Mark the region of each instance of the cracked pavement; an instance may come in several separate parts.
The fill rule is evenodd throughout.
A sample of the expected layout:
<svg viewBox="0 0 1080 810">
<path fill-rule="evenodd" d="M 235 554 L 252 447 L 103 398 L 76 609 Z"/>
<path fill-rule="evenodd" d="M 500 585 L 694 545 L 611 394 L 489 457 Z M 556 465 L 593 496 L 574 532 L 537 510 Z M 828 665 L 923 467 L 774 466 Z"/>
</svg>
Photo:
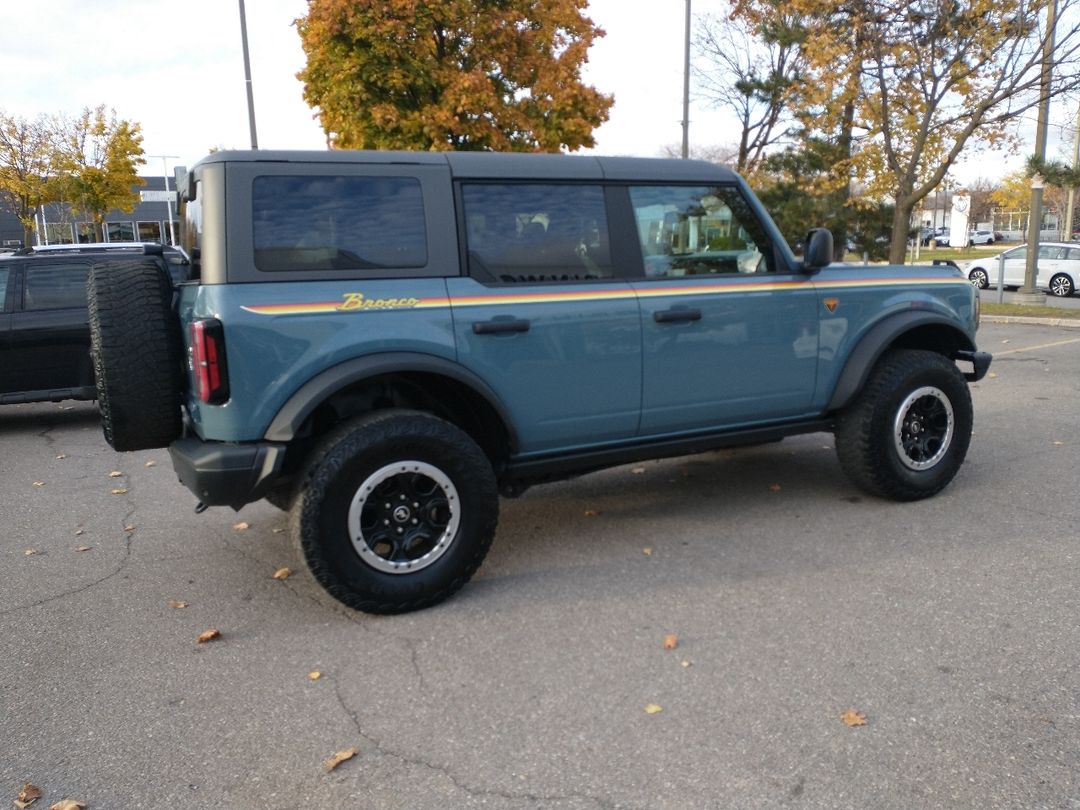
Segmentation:
<svg viewBox="0 0 1080 810">
<path fill-rule="evenodd" d="M 944 494 L 912 505 L 864 497 L 841 476 L 829 435 L 816 434 L 758 447 L 624 467 L 533 490 L 505 502 L 493 550 L 474 581 L 441 607 L 400 617 L 372 617 L 350 611 L 324 594 L 294 556 L 285 514 L 264 503 L 194 515 L 194 498 L 176 482 L 165 450 L 115 455 L 103 442 L 93 405 L 68 403 L 0 407 L 0 635 L 0 804 L 30 781 L 44 788 L 43 807 L 69 796 L 91 808 L 506 808 L 510 810 L 636 810 L 702 808 L 1075 808 L 1080 806 L 1080 507 L 1076 419 L 1080 380 L 1080 329 L 984 324 L 979 346 L 996 354 L 991 376 L 973 387 L 977 424 L 967 463 Z M 322 765 L 335 751 L 355 747 L 359 754 L 328 774 Z M 838 717 L 851 707 L 867 715 L 867 726 L 848 729 Z M 210 627 L 222 638 L 199 646 L 196 637 Z M 667 632 L 680 637 L 676 651 L 661 648 Z M 283 582 L 271 575 L 286 564 L 296 572 Z"/>
</svg>

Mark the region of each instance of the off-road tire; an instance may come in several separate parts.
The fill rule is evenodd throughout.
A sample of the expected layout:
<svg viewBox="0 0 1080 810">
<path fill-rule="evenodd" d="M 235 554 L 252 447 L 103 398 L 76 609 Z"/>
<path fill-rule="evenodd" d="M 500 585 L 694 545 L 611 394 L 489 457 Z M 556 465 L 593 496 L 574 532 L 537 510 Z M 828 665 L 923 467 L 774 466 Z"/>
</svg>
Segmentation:
<svg viewBox="0 0 1080 810">
<path fill-rule="evenodd" d="M 103 262 L 93 265 L 88 276 L 87 289 L 92 361 L 105 440 L 118 452 L 165 447 L 181 433 L 181 341 L 179 321 L 172 305 L 173 289 L 169 275 L 151 259 L 137 262 Z"/>
<path fill-rule="evenodd" d="M 351 608 L 375 614 L 395 614 L 425 608 L 441 602 L 461 588 L 478 569 L 492 543 L 498 519 L 498 491 L 491 463 L 474 441 L 456 426 L 425 413 L 392 409 L 351 420 L 327 436 L 308 459 L 299 479 L 290 517 L 292 535 L 311 573 L 332 596 Z M 421 465 L 445 481 L 442 490 L 452 490 L 457 507 L 456 527 L 439 556 L 419 569 L 388 572 L 371 563 L 388 564 L 354 545 L 354 534 L 364 535 L 363 518 L 356 505 L 364 488 L 384 471 L 401 465 Z M 357 510 L 357 522 L 351 524 L 351 509 Z M 383 500 L 372 496 L 372 503 Z"/>
<path fill-rule="evenodd" d="M 964 460 L 970 441 L 973 422 L 973 407 L 966 381 L 953 362 L 936 352 L 921 350 L 893 350 L 882 356 L 856 400 L 839 416 L 835 429 L 836 447 L 842 469 L 857 486 L 874 495 L 900 501 L 918 500 L 936 494 L 952 480 Z M 920 435 L 927 437 L 925 444 L 920 444 Z"/>
</svg>

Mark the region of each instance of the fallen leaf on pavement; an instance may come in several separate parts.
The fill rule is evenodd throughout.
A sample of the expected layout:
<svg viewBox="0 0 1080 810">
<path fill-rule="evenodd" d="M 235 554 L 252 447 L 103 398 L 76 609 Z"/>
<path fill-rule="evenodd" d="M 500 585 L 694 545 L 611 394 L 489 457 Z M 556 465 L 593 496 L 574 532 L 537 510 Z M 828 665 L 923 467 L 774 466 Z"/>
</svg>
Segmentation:
<svg viewBox="0 0 1080 810">
<path fill-rule="evenodd" d="M 850 727 L 863 726 L 867 724 L 867 720 L 865 714 L 859 712 L 853 709 L 848 709 L 841 715 L 841 719 L 844 724 Z"/>
<path fill-rule="evenodd" d="M 277 527 L 279 528 L 274 528 L 272 529 L 272 533 L 277 534 L 284 532 L 283 528 Z"/>
<path fill-rule="evenodd" d="M 590 509 L 584 512 L 585 517 L 595 517 L 599 515 L 599 511 Z"/>
<path fill-rule="evenodd" d="M 644 709 L 646 713 L 652 715 L 657 714 L 663 711 L 662 707 L 656 704 L 648 704 Z"/>
<path fill-rule="evenodd" d="M 24 550 L 24 556 L 31 556 L 41 554 L 38 550 L 31 548 Z"/>
<path fill-rule="evenodd" d="M 157 462 L 153 460 L 151 460 L 146 462 L 144 466 L 148 468 L 157 466 Z"/>
<path fill-rule="evenodd" d="M 74 552 L 84 552 L 94 549 L 90 546 L 83 545 L 76 548 Z"/>
<path fill-rule="evenodd" d="M 1065 443 L 1061 441 L 1054 441 L 1053 444 L 1055 446 L 1061 446 Z"/>
<path fill-rule="evenodd" d="M 782 489 L 781 485 L 777 484 L 772 484 L 769 488 L 770 490 L 774 492 L 778 492 Z"/>
<path fill-rule="evenodd" d="M 111 494 L 116 495 L 122 495 L 128 492 L 128 488 L 115 488 L 111 490 Z"/>
<path fill-rule="evenodd" d="M 290 568 L 286 567 L 282 567 L 275 571 L 273 575 L 273 579 L 282 581 L 286 579 L 291 576 L 293 572 Z"/>
<path fill-rule="evenodd" d="M 118 478 L 123 476 L 124 474 L 120 471 L 112 471 L 108 474 L 110 478 Z"/>
<path fill-rule="evenodd" d="M 356 748 L 342 750 L 337 752 L 323 764 L 327 773 L 331 772 L 344 762 L 349 760 L 356 756 L 359 752 Z"/>
<path fill-rule="evenodd" d="M 64 799 L 50 806 L 49 810 L 85 810 L 86 806 L 86 803 L 80 800 Z"/>
<path fill-rule="evenodd" d="M 647 556 L 652 556 L 653 552 L 652 548 L 647 547 L 642 549 L 644 555 Z"/>
<path fill-rule="evenodd" d="M 232 528 L 236 531 L 240 532 L 248 530 L 250 528 L 250 524 L 245 521 L 234 524 Z"/>
<path fill-rule="evenodd" d="M 24 810 L 32 804 L 43 795 L 42 790 L 37 786 L 31 783 L 26 783 L 17 795 L 13 803 L 18 810 Z"/>
<path fill-rule="evenodd" d="M 677 648 L 678 644 L 678 638 L 676 634 L 668 634 L 664 636 L 663 645 L 663 650 L 673 650 Z"/>
<path fill-rule="evenodd" d="M 216 629 L 208 629 L 199 635 L 197 639 L 197 644 L 202 644 L 221 637 L 220 631 Z"/>
<path fill-rule="evenodd" d="M 647 471 L 645 467 L 635 467 L 630 471 L 634 474 L 643 474 Z"/>
<path fill-rule="evenodd" d="M 683 668 L 688 668 L 691 666 L 691 662 L 687 660 L 684 660 L 680 662 L 680 664 Z"/>
<path fill-rule="evenodd" d="M 66 454 L 60 454 L 56 456 L 56 459 L 59 460 L 65 459 L 67 458 Z"/>
<path fill-rule="evenodd" d="M 135 531 L 136 527 L 132 524 L 128 524 L 123 527 L 125 532 L 126 532 L 130 533 Z"/>
<path fill-rule="evenodd" d="M 987 374 L 987 377 L 991 378 L 995 378 L 998 376 L 995 372 L 991 372 Z"/>
<path fill-rule="evenodd" d="M 174 609 L 183 609 L 189 606 L 186 601 L 170 600 L 169 606 Z"/>
<path fill-rule="evenodd" d="M 322 676 L 321 672 L 316 670 L 309 673 L 307 677 L 310 680 L 314 681 L 320 679 Z"/>
<path fill-rule="evenodd" d="M 79 528 L 75 530 L 74 535 L 76 536 L 80 536 L 84 533 L 84 529 L 83 528 Z"/>
<path fill-rule="evenodd" d="M 40 487 L 38 488 L 45 486 L 45 482 L 43 481 L 34 481 L 33 484 L 34 487 Z"/>
</svg>

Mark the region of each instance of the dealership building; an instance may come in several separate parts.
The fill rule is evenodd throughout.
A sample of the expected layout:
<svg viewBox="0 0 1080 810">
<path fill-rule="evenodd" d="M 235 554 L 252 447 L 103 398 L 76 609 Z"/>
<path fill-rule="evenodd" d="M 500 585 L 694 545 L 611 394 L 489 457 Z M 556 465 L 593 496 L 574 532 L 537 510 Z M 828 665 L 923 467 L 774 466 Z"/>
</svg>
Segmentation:
<svg viewBox="0 0 1080 810">
<path fill-rule="evenodd" d="M 131 213 L 127 213 L 114 209 L 106 213 L 104 226 L 101 230 L 83 214 L 77 214 L 65 203 L 53 203 L 42 205 L 37 213 L 38 228 L 35 236 L 40 244 L 68 244 L 98 242 L 159 242 L 163 244 L 174 244 L 179 241 L 179 228 L 177 218 L 177 200 L 174 179 L 160 176 L 145 176 L 143 185 L 134 188 L 139 196 L 139 201 Z M 0 247 L 9 248 L 23 247 L 23 228 L 7 201 L 0 195 Z"/>
</svg>

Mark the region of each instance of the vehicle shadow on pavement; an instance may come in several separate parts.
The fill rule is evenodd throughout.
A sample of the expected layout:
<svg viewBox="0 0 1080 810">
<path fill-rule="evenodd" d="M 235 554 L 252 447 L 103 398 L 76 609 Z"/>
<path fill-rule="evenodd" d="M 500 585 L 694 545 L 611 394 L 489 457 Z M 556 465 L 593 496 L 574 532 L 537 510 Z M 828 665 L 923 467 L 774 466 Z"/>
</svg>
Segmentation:
<svg viewBox="0 0 1080 810">
<path fill-rule="evenodd" d="M 100 416 L 95 403 L 89 402 L 53 403 L 6 405 L 0 406 L 0 435 L 7 433 L 39 433 L 42 428 L 93 426 L 99 425 Z"/>
</svg>

